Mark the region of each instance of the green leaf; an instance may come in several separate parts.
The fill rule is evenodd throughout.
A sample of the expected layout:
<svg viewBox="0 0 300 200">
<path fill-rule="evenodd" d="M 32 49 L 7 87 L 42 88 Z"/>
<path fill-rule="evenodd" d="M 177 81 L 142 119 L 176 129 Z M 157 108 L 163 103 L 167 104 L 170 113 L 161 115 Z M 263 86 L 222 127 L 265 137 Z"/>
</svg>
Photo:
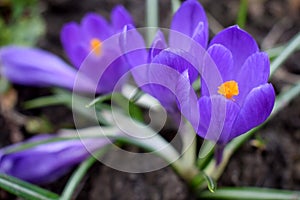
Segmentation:
<svg viewBox="0 0 300 200">
<path fill-rule="evenodd" d="M 79 165 L 79 166 L 76 170 L 72 175 L 68 181 L 68 182 L 65 187 L 60 198 L 62 200 L 70 200 L 72 197 L 72 195 L 82 179 L 89 169 L 97 160 L 97 158 L 98 158 L 104 154 L 107 150 L 107 148 L 103 147 L 92 155 Z"/>
<path fill-rule="evenodd" d="M 213 180 L 214 179 L 203 172 L 199 172 L 199 174 L 197 174 L 191 182 L 191 187 L 195 190 L 199 190 L 203 189 L 203 188 L 205 181 L 210 192 L 215 192 L 215 191 L 217 187 L 216 182 Z"/>
<path fill-rule="evenodd" d="M 268 55 L 271 61 L 282 53 L 282 51 L 286 48 L 287 44 L 282 44 L 284 45 L 279 45 L 275 47 L 268 49 L 264 50 Z M 296 49 L 295 51 L 300 50 L 300 44 Z"/>
<path fill-rule="evenodd" d="M 216 144 L 213 142 L 208 140 L 204 140 L 201 147 L 199 151 L 197 165 L 199 169 L 201 169 L 205 168 L 211 159 L 213 158 L 214 148 Z"/>
<path fill-rule="evenodd" d="M 194 81 L 192 87 L 193 85 L 193 89 L 196 91 L 199 91 L 201 88 L 201 81 L 199 77 L 198 79 Z"/>
<path fill-rule="evenodd" d="M 19 197 L 23 198 L 27 200 L 58 200 L 59 198 L 58 194 L 49 191 L 32 184 L 26 182 L 10 176 L 2 174 L 0 174 L 0 187 L 5 190 Z"/>
<path fill-rule="evenodd" d="M 290 89 L 283 93 L 277 96 L 274 107 L 272 112 L 272 116 L 276 114 L 286 106 L 290 101 L 298 96 L 299 96 L 300 92 L 300 82 L 298 82 L 298 83 L 290 88 Z"/>
<path fill-rule="evenodd" d="M 213 193 L 205 191 L 199 193 L 198 197 L 205 199 L 209 199 L 228 200 L 300 200 L 300 191 L 293 191 L 281 190 L 262 188 L 246 187 L 243 187 L 239 188 L 223 188 L 219 189 Z"/>
<path fill-rule="evenodd" d="M 291 39 L 288 44 L 284 49 L 279 55 L 271 64 L 270 77 L 274 74 L 274 73 L 284 62 L 284 61 L 298 49 L 300 45 L 300 33 L 299 33 Z"/>
<path fill-rule="evenodd" d="M 32 109 L 49 106 L 59 105 L 66 104 L 70 104 L 68 103 L 72 100 L 67 95 L 57 94 L 58 95 L 53 95 L 49 96 L 36 98 L 32 100 L 26 101 L 23 105 L 24 108 L 27 109 Z"/>
<path fill-rule="evenodd" d="M 134 97 L 131 97 L 130 101 L 134 103 L 138 101 L 144 94 L 144 92 L 140 90 L 136 90 L 138 91 L 132 96 Z"/>
<path fill-rule="evenodd" d="M 214 180 L 209 176 L 204 173 L 203 173 L 205 178 L 207 182 L 208 188 L 212 193 L 215 192 L 216 188 L 216 184 Z"/>
<path fill-rule="evenodd" d="M 56 88 L 53 90 L 54 94 L 53 95 L 44 97 L 37 98 L 26 102 L 23 105 L 25 109 L 31 109 L 49 106 L 61 105 L 65 105 L 66 106 L 73 111 L 74 111 L 83 116 L 87 119 L 91 119 L 94 120 L 94 116 L 91 116 L 91 108 L 87 107 L 87 105 L 89 105 L 91 101 L 91 99 L 86 97 L 80 96 L 69 91 L 62 89 Z"/>
<path fill-rule="evenodd" d="M 135 104 L 139 106 L 147 109 L 151 109 L 156 108 L 156 110 L 160 110 L 164 108 L 160 105 L 159 101 L 150 95 L 146 93 L 141 94 L 141 90 L 140 92 L 137 87 L 127 84 L 123 87 L 122 91 L 122 95 L 130 101 L 134 102 Z"/>
<path fill-rule="evenodd" d="M 112 137 L 118 141 L 116 142 L 124 142 L 128 144 L 132 144 L 140 147 L 152 153 L 157 155 L 163 159 L 168 163 L 172 165 L 176 172 L 184 179 L 189 182 L 193 178 L 195 174 L 198 174 L 198 169 L 193 165 L 189 165 L 181 159 L 181 156 L 175 148 L 169 143 L 160 135 L 150 127 L 138 121 L 133 120 L 127 116 L 126 116 L 121 112 L 116 111 L 118 110 L 113 110 L 113 118 L 110 122 L 116 128 L 120 130 L 115 132 L 124 133 L 114 136 L 116 137 Z"/>
<path fill-rule="evenodd" d="M 97 104 L 102 104 L 103 102 L 108 100 L 112 98 L 110 97 L 113 95 L 109 94 L 107 95 L 103 95 L 98 97 L 88 104 L 85 106 L 88 107 L 88 108 L 96 105 Z"/>
<path fill-rule="evenodd" d="M 133 103 L 134 102 L 129 101 L 129 105 L 128 110 L 129 108 L 129 113 L 132 118 L 141 122 L 143 122 L 143 114 L 140 108 Z"/>
<path fill-rule="evenodd" d="M 141 122 L 143 121 L 143 114 L 140 108 L 131 101 L 129 100 L 121 94 L 119 93 L 114 93 L 112 96 L 111 101 L 119 106 L 123 110 L 125 114 L 128 114 L 128 117 L 132 117 L 131 118 Z"/>
</svg>

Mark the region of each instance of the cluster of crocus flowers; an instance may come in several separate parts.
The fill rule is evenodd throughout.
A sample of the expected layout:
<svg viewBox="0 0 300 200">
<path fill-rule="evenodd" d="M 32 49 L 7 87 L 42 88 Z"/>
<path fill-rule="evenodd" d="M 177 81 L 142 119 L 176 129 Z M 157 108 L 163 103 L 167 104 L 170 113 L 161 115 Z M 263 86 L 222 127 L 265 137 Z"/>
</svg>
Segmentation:
<svg viewBox="0 0 300 200">
<path fill-rule="evenodd" d="M 61 35 L 62 43 L 71 63 L 85 75 L 86 81 L 76 89 L 83 91 L 88 91 L 103 70 L 100 65 L 106 65 L 106 61 L 124 51 L 124 55 L 119 57 L 106 68 L 97 87 L 97 93 L 106 93 L 112 91 L 116 83 L 127 71 L 131 72 L 136 83 L 145 92 L 157 98 L 167 111 L 176 117 L 182 115 L 190 122 L 197 134 L 201 137 L 215 142 L 221 150 L 231 140 L 264 122 L 270 114 L 274 105 L 275 95 L 273 86 L 268 83 L 270 65 L 268 57 L 265 53 L 261 52 L 252 36 L 237 26 L 231 26 L 220 32 L 209 43 L 208 38 L 208 23 L 203 7 L 195 0 L 186 0 L 173 17 L 168 41 L 167 43 L 162 32 L 158 31 L 149 49 L 147 49 L 142 37 L 133 26 L 131 16 L 121 7 L 116 7 L 111 14 L 112 24 L 108 24 L 106 20 L 95 14 L 88 14 L 79 25 L 75 23 L 69 23 L 63 29 Z M 76 78 L 77 71 L 52 54 L 38 49 L 14 47 L 6 47 L 1 49 L 0 56 L 3 67 L 3 74 L 10 80 L 17 83 L 29 85 L 55 85 L 72 89 Z M 117 43 L 107 47 L 103 41 L 117 33 Z M 199 77 L 201 81 L 200 97 L 193 89 L 192 85 Z M 30 179 L 4 169 L 3 172 L 15 175 L 26 180 Z M 27 153 L 15 153 L 20 158 Z M 80 70 L 82 65 L 87 66 L 84 70 Z M 32 162 L 27 157 L 24 162 Z M 1 164 L 5 161 L 2 155 Z M 14 158 L 13 154 L 8 156 Z M 31 150 L 27 150 L 29 155 Z"/>
<path fill-rule="evenodd" d="M 144 88 L 143 84 L 149 82 L 150 86 L 146 87 L 144 91 L 156 97 L 166 109 L 172 112 L 177 109 L 191 122 L 197 134 L 203 138 L 216 142 L 221 148 L 231 140 L 264 122 L 270 114 L 274 105 L 275 95 L 273 86 L 268 83 L 270 64 L 266 53 L 260 52 L 257 44 L 252 36 L 237 26 L 229 27 L 219 33 L 208 44 L 208 26 L 204 11 L 201 5 L 196 0 L 189 0 L 184 2 L 174 15 L 169 36 L 169 48 L 160 32 L 156 36 L 147 56 L 141 56 L 141 51 L 138 52 L 137 56 L 133 53 L 126 58 L 130 60 L 146 57 L 148 65 L 145 70 L 137 70 L 133 74 L 137 84 Z M 129 34 L 124 31 L 124 48 L 131 43 L 141 44 L 140 37 L 137 37 L 137 33 Z M 195 91 L 191 90 L 193 81 L 201 77 L 201 95 L 198 99 Z M 144 62 L 135 62 L 133 69 Z M 155 86 L 150 84 L 155 80 Z M 190 38 L 185 40 L 184 35 Z M 160 82 L 163 88 L 159 88 Z M 177 72 L 173 73 L 169 69 Z"/>
</svg>

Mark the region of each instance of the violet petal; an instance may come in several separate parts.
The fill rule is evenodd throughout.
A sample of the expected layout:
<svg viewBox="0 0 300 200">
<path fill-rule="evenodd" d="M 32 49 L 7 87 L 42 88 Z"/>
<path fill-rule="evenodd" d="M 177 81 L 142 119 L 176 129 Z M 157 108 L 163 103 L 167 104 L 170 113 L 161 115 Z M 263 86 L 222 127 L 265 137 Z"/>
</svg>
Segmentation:
<svg viewBox="0 0 300 200">
<path fill-rule="evenodd" d="M 125 25 L 131 24 L 134 24 L 131 16 L 128 12 L 123 6 L 119 5 L 115 7 L 114 8 L 111 13 L 111 19 L 113 28 L 116 33 L 121 32 Z"/>
<path fill-rule="evenodd" d="M 233 57 L 234 65 L 234 71 L 239 71 L 240 67 L 244 64 L 245 60 L 252 54 L 258 52 L 258 47 L 256 42 L 252 36 L 237 26 L 232 26 L 230 27 L 225 29 L 216 35 L 212 40 L 210 44 L 210 46 L 214 44 L 220 44 L 224 46 L 231 51 Z"/>
<path fill-rule="evenodd" d="M 188 0 L 186 1 L 185 1 L 174 15 L 172 21 L 171 26 L 171 30 L 177 31 L 187 35 L 187 36 L 192 37 L 195 29 L 196 29 L 199 23 L 199 22 L 203 22 L 204 27 L 203 30 L 205 32 L 206 38 L 205 37 L 206 43 L 208 39 L 208 24 L 205 12 L 203 8 L 198 1 L 194 0 Z M 177 36 L 172 34 L 172 31 L 170 34 L 170 45 L 172 46 L 176 46 L 178 45 L 174 45 L 179 42 Z"/>
<path fill-rule="evenodd" d="M 255 88 L 250 92 L 246 98 L 243 106 L 238 116 L 231 132 L 230 138 L 228 139 L 231 139 L 240 135 L 246 132 L 262 123 L 267 119 L 271 112 L 273 108 L 275 100 L 275 94 L 273 86 L 267 83 L 265 84 Z"/>
</svg>

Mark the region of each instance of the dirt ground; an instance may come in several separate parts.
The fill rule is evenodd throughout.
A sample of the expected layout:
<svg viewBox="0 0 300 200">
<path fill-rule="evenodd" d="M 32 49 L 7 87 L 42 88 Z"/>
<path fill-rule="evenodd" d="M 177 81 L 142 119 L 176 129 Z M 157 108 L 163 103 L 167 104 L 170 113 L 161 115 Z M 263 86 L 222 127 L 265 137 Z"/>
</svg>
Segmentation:
<svg viewBox="0 0 300 200">
<path fill-rule="evenodd" d="M 232 158 L 224 173 L 218 183 L 219 186 L 253 186 L 291 189 L 300 191 L 300 97 L 297 97 L 262 129 L 257 133 L 253 139 L 245 143 Z M 152 199 L 195 199 L 184 182 L 168 167 L 154 172 L 143 174 L 132 174 L 120 172 L 99 164 L 94 165 L 82 182 L 73 199 L 83 200 L 114 199 L 131 199 L 135 200 Z M 251 33 L 264 50 L 287 41 L 300 30 L 300 0 L 251 0 L 249 4 L 249 10 L 246 30 Z M 41 2 L 42 13 L 47 25 L 47 33 L 39 42 L 40 47 L 51 51 L 64 57 L 59 38 L 59 32 L 64 23 L 74 20 L 78 22 L 87 11 L 94 11 L 108 17 L 110 11 L 116 4 L 121 3 L 131 12 L 138 26 L 144 26 L 144 1 L 132 0 L 91 0 L 83 1 L 61 0 L 46 0 Z M 64 127 L 72 127 L 72 118 L 71 111 L 61 106 L 31 110 L 23 110 L 22 103 L 26 100 L 51 93 L 48 89 L 19 86 L 15 86 L 18 95 L 16 111 L 29 116 L 43 116 L 55 125 L 54 130 Z M 223 27 L 234 24 L 239 4 L 239 0 L 216 1 L 200 0 L 208 14 L 211 28 L 211 37 Z M 278 92 L 282 91 L 286 86 L 300 80 L 300 64 L 299 59 L 300 51 L 290 58 L 271 80 Z M 3 146 L 29 136 L 21 125 L 3 111 L 0 116 L 0 127 L 2 134 L 0 134 L 1 145 Z M 161 27 L 168 27 L 170 22 L 170 0 L 160 0 Z M 44 186 L 59 194 L 71 173 L 54 183 Z M 0 199 L 16 199 L 16 198 L 0 190 Z M 264 144 L 259 148 L 252 144 L 254 138 L 260 138 Z"/>
</svg>

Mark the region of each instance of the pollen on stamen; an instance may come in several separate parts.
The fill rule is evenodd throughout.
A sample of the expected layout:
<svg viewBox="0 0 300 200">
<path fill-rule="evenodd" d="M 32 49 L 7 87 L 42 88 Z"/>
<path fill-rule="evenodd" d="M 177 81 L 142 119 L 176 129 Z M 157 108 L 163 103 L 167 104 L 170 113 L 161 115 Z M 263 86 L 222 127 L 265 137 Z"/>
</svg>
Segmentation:
<svg viewBox="0 0 300 200">
<path fill-rule="evenodd" d="M 233 100 L 233 96 L 237 96 L 239 94 L 238 83 L 236 81 L 232 80 L 228 81 L 227 81 L 222 84 L 218 87 L 218 93 L 222 95 L 228 99 L 229 99 Z"/>
<path fill-rule="evenodd" d="M 93 52 L 98 56 L 101 55 L 102 51 L 102 43 L 99 39 L 95 38 L 93 38 L 90 42 L 90 47 Z"/>
</svg>

